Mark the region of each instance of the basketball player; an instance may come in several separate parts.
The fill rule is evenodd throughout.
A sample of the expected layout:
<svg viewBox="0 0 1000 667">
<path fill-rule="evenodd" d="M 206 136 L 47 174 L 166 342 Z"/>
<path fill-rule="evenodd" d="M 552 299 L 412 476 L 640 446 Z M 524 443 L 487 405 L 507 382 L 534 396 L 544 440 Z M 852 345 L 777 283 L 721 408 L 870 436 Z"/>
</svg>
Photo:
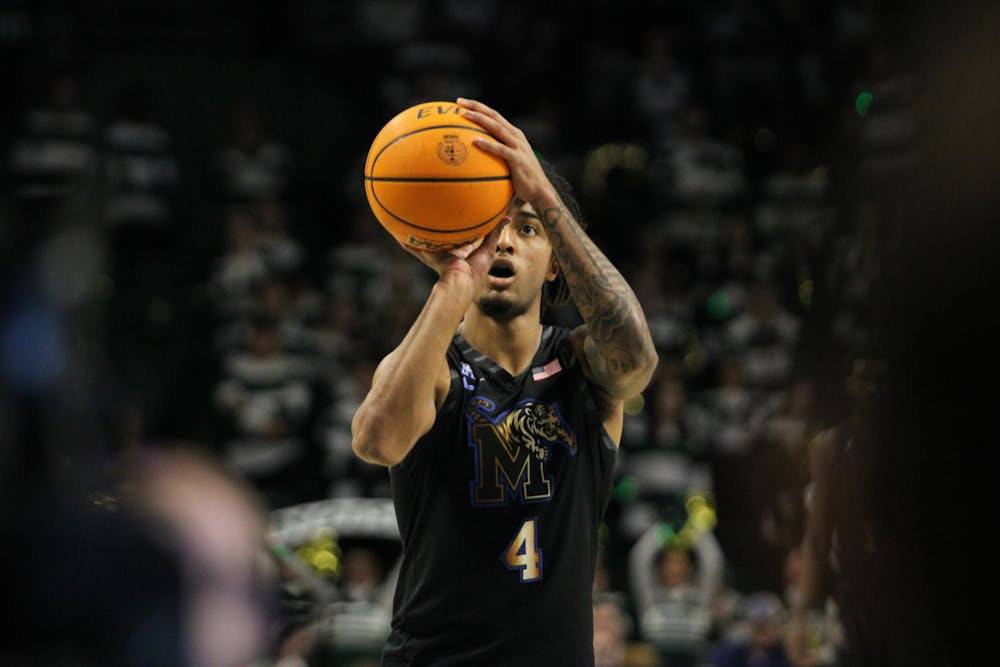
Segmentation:
<svg viewBox="0 0 1000 667">
<path fill-rule="evenodd" d="M 524 134 L 489 106 L 459 98 L 467 116 L 499 140 L 476 145 L 509 163 L 515 195 L 506 218 L 477 246 L 437 253 L 409 250 L 439 274 L 421 313 L 398 347 L 381 361 L 375 372 L 372 387 L 353 419 L 353 448 L 362 460 L 388 466 L 404 552 L 394 603 L 392 630 L 383 652 L 382 665 L 519 665 L 594 665 L 592 587 L 597 553 L 599 524 L 610 495 L 617 445 L 622 432 L 624 400 L 644 390 L 658 361 L 641 307 L 624 278 L 581 229 L 579 211 L 566 182 L 539 161 Z M 571 295 L 585 323 L 574 329 L 541 323 L 543 307 L 557 305 Z"/>
</svg>

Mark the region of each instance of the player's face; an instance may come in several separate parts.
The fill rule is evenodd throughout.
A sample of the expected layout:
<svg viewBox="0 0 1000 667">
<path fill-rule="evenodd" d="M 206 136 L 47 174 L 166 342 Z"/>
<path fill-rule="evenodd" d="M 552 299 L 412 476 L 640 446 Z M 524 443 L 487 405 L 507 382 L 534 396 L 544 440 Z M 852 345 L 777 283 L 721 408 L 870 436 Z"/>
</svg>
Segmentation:
<svg viewBox="0 0 1000 667">
<path fill-rule="evenodd" d="M 497 251 L 488 275 L 475 300 L 479 308 L 485 315 L 498 320 L 508 321 L 527 312 L 534 306 L 540 303 L 542 287 L 546 281 L 553 280 L 559 273 L 545 229 L 530 204 L 515 199 L 510 210 L 511 222 L 502 230 L 497 246 Z"/>
</svg>

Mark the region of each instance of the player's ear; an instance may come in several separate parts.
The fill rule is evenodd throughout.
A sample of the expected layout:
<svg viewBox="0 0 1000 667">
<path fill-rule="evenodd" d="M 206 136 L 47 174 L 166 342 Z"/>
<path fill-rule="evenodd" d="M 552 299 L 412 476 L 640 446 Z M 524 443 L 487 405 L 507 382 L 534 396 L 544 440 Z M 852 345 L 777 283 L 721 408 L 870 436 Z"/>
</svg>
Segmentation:
<svg viewBox="0 0 1000 667">
<path fill-rule="evenodd" d="M 546 281 L 550 282 L 556 279 L 560 272 L 561 268 L 557 259 L 554 253 L 551 254 L 548 270 L 546 274 Z"/>
</svg>

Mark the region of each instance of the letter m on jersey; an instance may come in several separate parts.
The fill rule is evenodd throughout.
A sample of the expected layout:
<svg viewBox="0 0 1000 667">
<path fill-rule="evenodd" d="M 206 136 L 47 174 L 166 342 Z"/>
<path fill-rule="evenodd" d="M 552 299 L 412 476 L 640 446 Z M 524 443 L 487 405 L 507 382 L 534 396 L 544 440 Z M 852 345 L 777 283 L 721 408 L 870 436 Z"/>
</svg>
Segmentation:
<svg viewBox="0 0 1000 667">
<path fill-rule="evenodd" d="M 472 504 L 476 506 L 505 505 L 516 500 L 522 503 L 548 502 L 553 497 L 554 485 L 548 471 L 554 444 L 562 444 L 572 456 L 577 452 L 576 438 L 559 413 L 558 404 L 539 402 L 529 399 L 517 404 L 514 408 L 493 418 L 490 414 L 496 409 L 491 400 L 475 397 L 468 402 L 466 413 L 469 429 L 469 444 L 474 450 L 474 478 L 470 484 Z"/>
</svg>

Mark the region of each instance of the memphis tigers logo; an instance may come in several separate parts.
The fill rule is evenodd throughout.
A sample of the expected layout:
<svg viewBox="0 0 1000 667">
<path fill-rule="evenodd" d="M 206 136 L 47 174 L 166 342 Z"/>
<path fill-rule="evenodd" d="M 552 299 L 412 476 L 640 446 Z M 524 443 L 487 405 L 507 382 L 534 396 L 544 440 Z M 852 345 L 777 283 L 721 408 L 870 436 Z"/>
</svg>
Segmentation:
<svg viewBox="0 0 1000 667">
<path fill-rule="evenodd" d="M 553 498 L 554 486 L 547 469 L 556 445 L 563 446 L 572 457 L 577 454 L 577 439 L 560 415 L 557 403 L 549 403 L 526 399 L 507 412 L 494 416 L 496 405 L 487 398 L 473 397 L 467 404 L 466 413 L 469 429 L 469 446 L 473 448 L 475 463 L 474 478 L 470 485 L 471 501 L 474 506 L 506 505 L 515 500 L 524 503 L 548 502 Z"/>
</svg>

